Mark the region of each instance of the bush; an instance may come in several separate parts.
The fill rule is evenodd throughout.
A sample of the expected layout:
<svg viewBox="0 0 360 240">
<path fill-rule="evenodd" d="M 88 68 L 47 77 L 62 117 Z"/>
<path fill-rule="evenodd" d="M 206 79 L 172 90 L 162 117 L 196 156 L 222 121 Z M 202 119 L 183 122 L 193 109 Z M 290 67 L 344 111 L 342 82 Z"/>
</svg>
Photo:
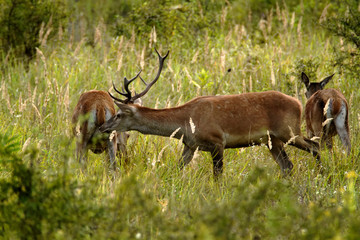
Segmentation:
<svg viewBox="0 0 360 240">
<path fill-rule="evenodd" d="M 334 49 L 334 65 L 338 67 L 340 73 L 348 75 L 352 77 L 359 78 L 360 76 L 360 19 L 359 2 L 355 0 L 346 1 L 345 5 L 345 11 L 343 7 L 338 15 L 330 18 L 321 25 L 333 34 L 342 38 L 341 42 L 340 47 Z"/>
<path fill-rule="evenodd" d="M 62 0 L 39 1 L 25 0 L 6 0 L 1 2 L 0 7 L 0 25 L 2 26 L 0 29 L 0 48 L 6 55 L 10 50 L 16 57 L 21 57 L 25 56 L 29 59 L 33 58 L 36 52 L 36 48 L 41 44 L 40 40 L 46 40 L 46 38 L 51 38 L 54 34 L 54 29 L 58 29 L 58 28 L 66 18 L 67 14 L 66 13 L 65 6 Z M 39 39 L 40 30 L 44 31 L 41 35 L 41 39 Z M 44 24 L 47 24 L 47 28 L 44 28 Z"/>
</svg>

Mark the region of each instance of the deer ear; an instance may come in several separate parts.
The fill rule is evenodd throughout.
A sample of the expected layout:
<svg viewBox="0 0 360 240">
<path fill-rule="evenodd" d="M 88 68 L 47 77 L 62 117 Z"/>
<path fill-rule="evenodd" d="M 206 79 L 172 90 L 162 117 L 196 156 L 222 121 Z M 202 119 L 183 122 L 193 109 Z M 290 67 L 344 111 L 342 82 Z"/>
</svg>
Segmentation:
<svg viewBox="0 0 360 240">
<path fill-rule="evenodd" d="M 113 102 L 121 109 L 123 105 L 127 105 L 126 104 L 116 101 Z"/>
<path fill-rule="evenodd" d="M 310 81 L 307 75 L 303 72 L 301 74 L 301 79 L 302 81 L 305 85 L 307 88 L 310 84 Z"/>
<path fill-rule="evenodd" d="M 327 83 L 331 80 L 335 73 L 327 77 L 320 82 L 322 88 L 324 88 Z"/>
</svg>

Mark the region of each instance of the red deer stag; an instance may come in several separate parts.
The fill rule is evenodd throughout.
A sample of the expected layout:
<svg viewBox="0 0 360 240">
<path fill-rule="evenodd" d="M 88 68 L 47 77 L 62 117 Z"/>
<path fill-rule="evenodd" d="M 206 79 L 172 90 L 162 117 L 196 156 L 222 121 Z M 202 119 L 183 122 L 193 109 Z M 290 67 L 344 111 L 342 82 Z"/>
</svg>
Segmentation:
<svg viewBox="0 0 360 240">
<path fill-rule="evenodd" d="M 211 153 L 213 160 L 213 171 L 215 178 L 222 173 L 223 165 L 223 152 L 225 148 L 237 148 L 266 143 L 275 160 L 279 165 L 284 175 L 290 172 L 293 166 L 284 149 L 284 142 L 301 149 L 312 153 L 320 164 L 320 157 L 318 153 L 318 144 L 302 136 L 300 128 L 302 109 L 301 103 L 297 99 L 276 91 L 266 91 L 268 92 L 246 93 L 237 95 L 217 96 L 204 96 L 198 97 L 178 107 L 159 109 L 155 109 L 129 104 L 122 104 L 119 99 L 115 102 L 119 108 L 119 112 L 99 128 L 102 132 L 135 130 L 145 134 L 164 136 L 173 136 L 178 139 L 183 138 L 184 147 L 180 163 L 181 169 L 191 161 L 196 150 L 206 151 Z M 148 85 L 146 92 L 155 83 L 156 79 Z"/>
<path fill-rule="evenodd" d="M 349 112 L 348 108 L 348 104 L 342 93 L 335 89 L 323 89 L 326 84 L 330 81 L 334 74 L 327 77 L 318 83 L 311 82 L 305 73 L 302 72 L 301 77 L 302 82 L 305 84 L 307 90 L 305 94 L 308 99 L 305 108 L 305 114 L 308 137 L 320 137 L 322 145 L 325 143 L 330 150 L 332 147 L 332 137 L 338 134 L 340 137 L 342 143 L 346 148 L 349 155 L 351 151 L 351 146 L 349 134 L 348 116 Z"/>
</svg>

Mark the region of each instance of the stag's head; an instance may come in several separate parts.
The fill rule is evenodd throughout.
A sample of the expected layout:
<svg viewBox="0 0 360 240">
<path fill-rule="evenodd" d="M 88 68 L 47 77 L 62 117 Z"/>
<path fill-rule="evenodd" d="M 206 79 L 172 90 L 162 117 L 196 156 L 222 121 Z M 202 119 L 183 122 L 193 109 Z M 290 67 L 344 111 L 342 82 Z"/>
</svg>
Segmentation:
<svg viewBox="0 0 360 240">
<path fill-rule="evenodd" d="M 131 129 L 131 124 L 135 124 L 134 119 L 137 109 L 134 105 L 141 102 L 140 98 L 145 95 L 156 82 L 159 78 L 163 67 L 164 62 L 168 55 L 169 51 L 167 53 L 163 58 L 155 48 L 159 61 L 159 68 L 156 76 L 150 83 L 146 83 L 146 81 L 140 76 L 141 70 L 137 73 L 137 75 L 129 80 L 125 76 L 124 81 L 124 86 L 121 91 L 116 88 L 114 84 L 113 85 L 114 90 L 126 99 L 121 99 L 114 96 L 109 92 L 109 94 L 114 100 L 115 104 L 119 107 L 119 111 L 110 119 L 100 127 L 100 131 L 105 132 L 110 132 L 114 130 L 121 131 L 126 131 Z M 132 95 L 132 93 L 129 89 L 129 84 L 134 81 L 138 76 L 147 87 L 141 93 Z"/>
<path fill-rule="evenodd" d="M 320 90 L 324 89 L 325 85 L 331 80 L 334 75 L 334 74 L 331 75 L 325 78 L 320 82 L 310 82 L 310 81 L 307 75 L 303 72 L 301 74 L 301 79 L 302 81 L 305 85 L 307 90 L 305 94 L 307 99 L 308 99 L 316 92 Z"/>
</svg>

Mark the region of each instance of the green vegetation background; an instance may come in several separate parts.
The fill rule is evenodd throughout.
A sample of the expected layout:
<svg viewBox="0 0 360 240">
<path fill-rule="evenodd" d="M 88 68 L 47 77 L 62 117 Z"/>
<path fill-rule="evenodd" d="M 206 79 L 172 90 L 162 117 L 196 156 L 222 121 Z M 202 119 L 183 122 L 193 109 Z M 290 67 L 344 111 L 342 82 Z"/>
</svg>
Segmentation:
<svg viewBox="0 0 360 240">
<path fill-rule="evenodd" d="M 360 239 L 359 184 L 359 91 L 360 6 L 358 1 L 335 1 L 215 0 L 104 1 L 30 0 L 0 0 L 0 104 L 0 239 Z M 74 159 L 75 146 L 70 126 L 72 112 L 81 93 L 91 89 L 111 90 L 112 82 L 121 87 L 123 76 L 131 77 L 141 68 L 144 79 L 151 79 L 158 69 L 154 46 L 162 53 L 171 50 L 160 79 L 143 100 L 145 106 L 159 108 L 179 105 L 199 95 L 230 94 L 274 89 L 298 98 L 305 105 L 304 88 L 299 78 L 301 71 L 305 71 L 312 81 L 318 81 L 333 73 L 337 73 L 327 87 L 340 89 L 350 103 L 350 125 L 353 150 L 348 157 L 337 137 L 332 153 L 325 149 L 321 151 L 324 171 L 319 172 L 311 155 L 288 146 L 286 150 L 294 164 L 293 175 L 285 178 L 281 177 L 279 168 L 264 145 L 225 151 L 224 173 L 220 181 L 213 182 L 211 158 L 208 154 L 200 152 L 182 172 L 178 170 L 177 162 L 183 145 L 178 140 L 132 133 L 128 145 L 130 163 L 114 172 L 108 169 L 106 154 L 98 155 L 90 153 L 87 165 L 82 168 Z M 132 89 L 140 92 L 143 86 L 139 80 Z"/>
</svg>

